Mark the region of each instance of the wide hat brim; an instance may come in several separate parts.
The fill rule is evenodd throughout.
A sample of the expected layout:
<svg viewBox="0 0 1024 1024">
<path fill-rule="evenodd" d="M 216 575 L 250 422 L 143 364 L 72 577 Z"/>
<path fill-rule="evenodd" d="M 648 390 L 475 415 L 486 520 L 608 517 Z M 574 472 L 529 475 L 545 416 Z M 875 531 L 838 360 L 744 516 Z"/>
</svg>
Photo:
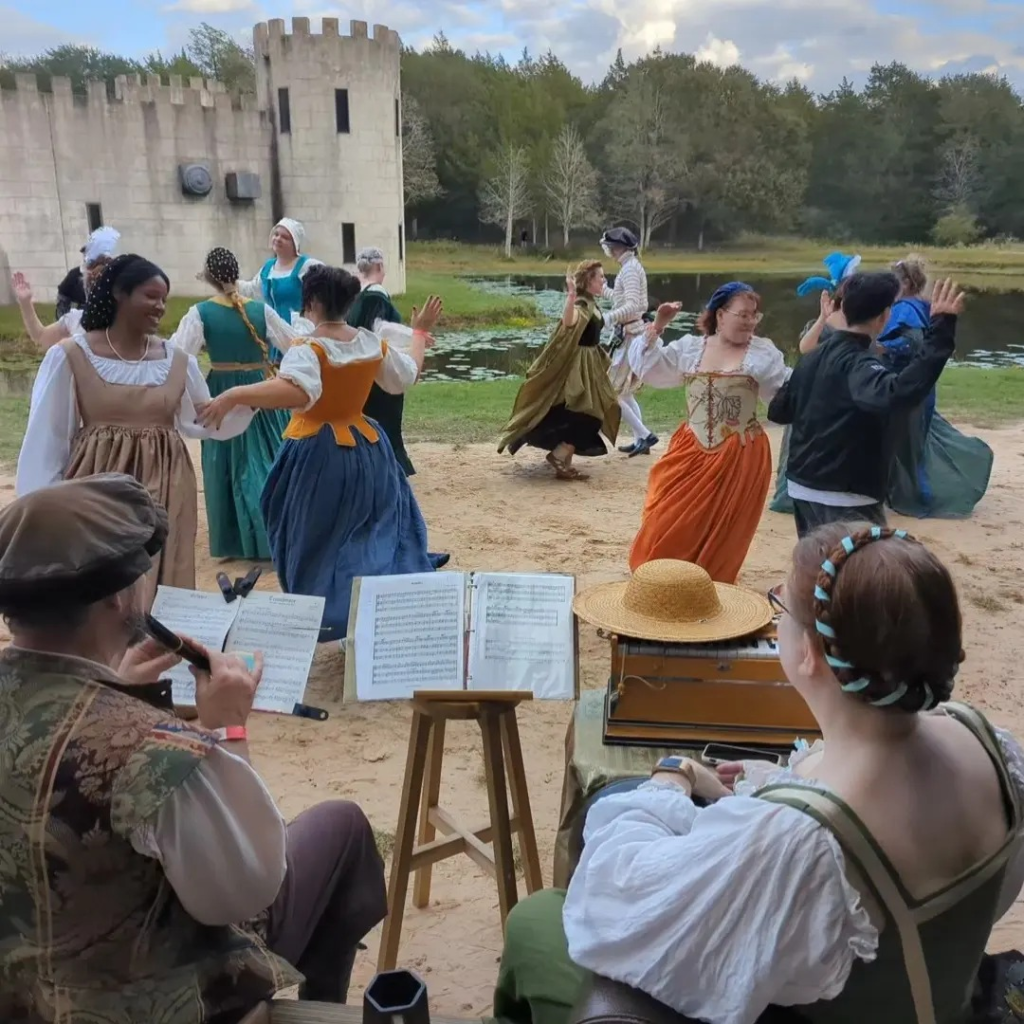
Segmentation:
<svg viewBox="0 0 1024 1024">
<path fill-rule="evenodd" d="M 619 636 L 654 641 L 692 643 L 724 641 L 755 633 L 769 624 L 775 615 L 767 598 L 740 587 L 721 583 L 714 583 L 722 609 L 713 617 L 696 620 L 666 619 L 643 615 L 625 606 L 625 599 L 629 581 L 597 585 L 577 595 L 573 603 L 573 610 L 580 619 Z"/>
</svg>

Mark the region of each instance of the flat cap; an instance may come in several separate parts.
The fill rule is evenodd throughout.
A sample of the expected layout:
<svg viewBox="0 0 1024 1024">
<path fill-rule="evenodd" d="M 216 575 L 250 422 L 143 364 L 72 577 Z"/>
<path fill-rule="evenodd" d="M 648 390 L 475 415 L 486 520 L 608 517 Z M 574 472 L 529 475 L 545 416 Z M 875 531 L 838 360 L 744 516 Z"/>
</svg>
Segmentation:
<svg viewBox="0 0 1024 1024">
<path fill-rule="evenodd" d="M 613 227 L 606 230 L 601 237 L 601 244 L 614 245 L 620 245 L 627 249 L 631 249 L 636 250 L 639 246 L 639 241 L 636 235 L 630 229 L 623 227 Z"/>
<path fill-rule="evenodd" d="M 155 504 L 148 490 L 131 476 L 109 473 L 62 482 L 20 497 L 0 512 L 0 613 L 13 613 L 51 603 L 89 605 L 128 587 L 152 568 L 152 556 L 161 551 L 167 535 L 167 517 L 164 509 Z"/>
</svg>

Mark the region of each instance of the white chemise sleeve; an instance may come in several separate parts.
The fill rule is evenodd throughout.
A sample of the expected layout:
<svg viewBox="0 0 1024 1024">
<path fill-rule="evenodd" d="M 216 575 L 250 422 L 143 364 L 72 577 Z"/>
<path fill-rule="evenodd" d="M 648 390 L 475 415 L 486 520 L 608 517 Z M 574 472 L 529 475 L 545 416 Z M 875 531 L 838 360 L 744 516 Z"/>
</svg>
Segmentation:
<svg viewBox="0 0 1024 1024">
<path fill-rule="evenodd" d="M 830 833 L 810 817 L 786 806 L 742 796 L 727 797 L 702 810 L 672 783 L 647 782 L 633 792 L 610 796 L 594 804 L 587 817 L 582 856 L 569 888 L 562 916 L 571 959 L 581 967 L 642 990 L 678 1012 L 714 1024 L 753 1024 L 768 1005 L 797 1006 L 835 998 L 844 988 L 855 960 L 874 960 L 879 936 L 844 873 L 843 853 Z"/>
<path fill-rule="evenodd" d="M 71 443 L 80 423 L 77 407 L 72 369 L 62 346 L 58 344 L 51 347 L 44 356 L 33 384 L 28 421 L 20 450 L 16 475 L 16 495 L 21 496 L 58 482 L 62 479 L 70 454 Z"/>
<path fill-rule="evenodd" d="M 687 375 L 695 371 L 700 361 L 704 340 L 701 336 L 685 335 L 665 345 L 657 338 L 652 345 L 648 343 L 647 331 L 643 331 L 627 343 L 629 347 L 627 356 L 631 370 L 643 383 L 657 389 L 675 388 L 682 385 Z"/>
<path fill-rule="evenodd" d="M 290 382 L 303 390 L 308 398 L 308 402 L 298 411 L 307 411 L 320 399 L 323 390 L 321 365 L 316 353 L 309 344 L 294 343 L 285 351 L 278 371 L 278 376 Z"/>
<path fill-rule="evenodd" d="M 240 279 L 237 282 L 237 288 L 240 295 L 244 298 L 265 301 L 262 283 L 262 267 L 253 278 L 247 281 Z"/>
<path fill-rule="evenodd" d="M 402 394 L 413 386 L 418 378 L 419 372 L 416 362 L 410 355 L 395 346 L 387 345 L 375 379 L 382 390 L 390 394 Z"/>
<path fill-rule="evenodd" d="M 295 326 L 288 324 L 270 305 L 265 305 L 264 309 L 267 334 L 267 340 L 281 352 L 286 351 L 296 339 L 306 332 L 298 331 Z"/>
<path fill-rule="evenodd" d="M 196 305 L 192 306 L 182 318 L 172 337 L 168 340 L 168 344 L 181 349 L 192 356 L 198 356 L 206 344 L 205 334 L 201 316 Z"/>
<path fill-rule="evenodd" d="M 241 434 L 248 428 L 254 415 L 254 410 L 247 407 L 237 407 L 226 414 L 220 426 L 216 428 L 205 427 L 197 422 L 197 407 L 210 402 L 211 397 L 207 383 L 194 356 L 189 355 L 185 390 L 183 394 L 176 419 L 175 426 L 184 437 L 198 439 L 228 440 Z"/>
<path fill-rule="evenodd" d="M 758 383 L 760 401 L 767 403 L 773 398 L 792 373 L 792 369 L 785 365 L 783 354 L 769 339 L 756 337 L 751 342 L 747 358 L 747 365 L 750 373 Z"/>
<path fill-rule="evenodd" d="M 218 745 L 162 804 L 153 822 L 145 824 L 128 836 L 137 853 L 159 861 L 169 882 L 188 914 L 203 925 L 218 926 L 241 923 L 254 917 L 274 902 L 286 872 L 286 827 L 276 805 L 256 771 L 244 760 Z"/>
</svg>

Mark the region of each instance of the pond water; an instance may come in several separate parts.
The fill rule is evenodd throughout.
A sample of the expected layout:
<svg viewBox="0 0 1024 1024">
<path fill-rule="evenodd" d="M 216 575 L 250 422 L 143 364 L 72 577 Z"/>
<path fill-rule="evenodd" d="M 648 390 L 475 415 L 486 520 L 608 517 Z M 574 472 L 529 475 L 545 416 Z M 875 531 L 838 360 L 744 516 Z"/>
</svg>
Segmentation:
<svg viewBox="0 0 1024 1024">
<path fill-rule="evenodd" d="M 498 293 L 533 296 L 548 321 L 537 328 L 440 332 L 435 347 L 428 353 L 424 369 L 424 380 L 487 380 L 522 374 L 540 347 L 544 345 L 564 304 L 564 276 L 508 276 L 476 280 L 477 287 Z M 959 326 L 956 358 L 962 363 L 987 366 L 1024 365 L 1024 290 L 1005 293 L 970 292 L 968 306 Z M 785 351 L 795 353 L 802 328 L 818 314 L 818 296 L 797 297 L 795 290 L 804 277 L 745 275 L 744 279 L 762 295 L 765 318 L 758 331 Z M 670 338 L 690 329 L 696 312 L 718 286 L 733 278 L 726 275 L 702 274 L 651 274 L 648 282 L 651 301 L 681 301 L 688 315 L 680 317 L 674 332 L 666 332 Z"/>
</svg>

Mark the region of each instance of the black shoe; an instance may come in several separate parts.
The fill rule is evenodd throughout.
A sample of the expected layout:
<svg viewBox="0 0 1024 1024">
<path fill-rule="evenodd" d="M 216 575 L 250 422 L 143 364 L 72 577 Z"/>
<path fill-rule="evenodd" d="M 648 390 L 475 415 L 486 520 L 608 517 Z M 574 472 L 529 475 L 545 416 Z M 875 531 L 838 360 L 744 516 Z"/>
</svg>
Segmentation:
<svg viewBox="0 0 1024 1024">
<path fill-rule="evenodd" d="M 642 454 L 649 454 L 652 448 L 659 443 L 659 438 L 652 433 L 635 445 L 634 450 L 629 453 L 629 457 Z"/>
<path fill-rule="evenodd" d="M 617 450 L 622 453 L 630 455 L 634 454 L 637 447 L 641 442 L 635 440 L 632 444 L 624 446 L 619 446 Z"/>
<path fill-rule="evenodd" d="M 428 556 L 435 570 L 442 568 L 450 561 L 450 553 L 428 553 Z"/>
</svg>

